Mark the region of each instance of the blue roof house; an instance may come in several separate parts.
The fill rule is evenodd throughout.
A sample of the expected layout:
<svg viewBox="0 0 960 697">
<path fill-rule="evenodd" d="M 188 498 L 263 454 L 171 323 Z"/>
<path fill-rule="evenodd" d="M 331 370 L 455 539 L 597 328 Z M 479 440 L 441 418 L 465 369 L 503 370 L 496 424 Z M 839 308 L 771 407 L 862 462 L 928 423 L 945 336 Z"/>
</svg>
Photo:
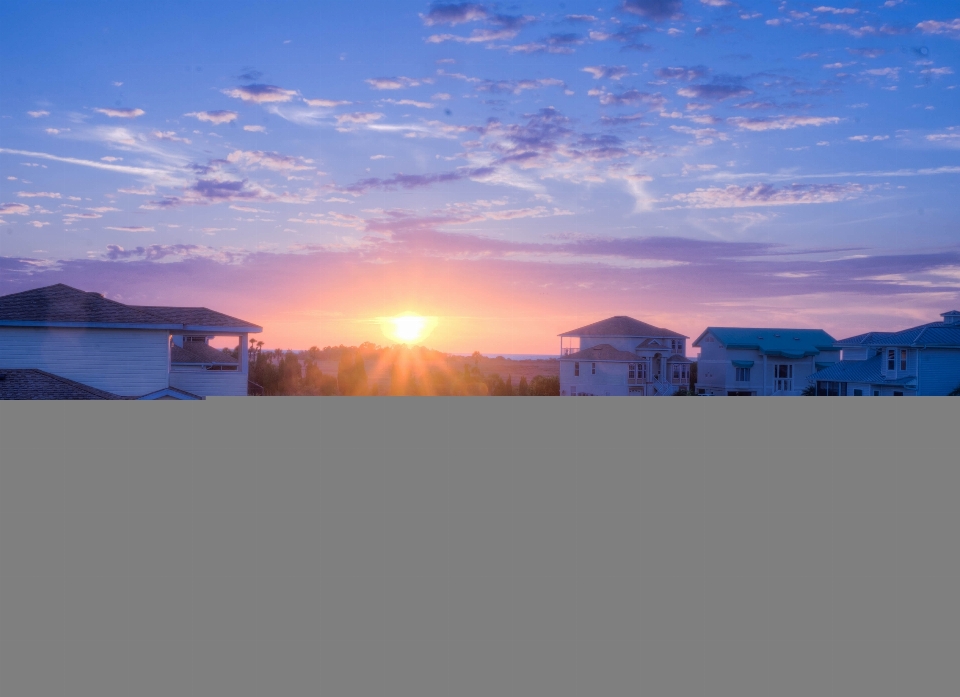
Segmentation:
<svg viewBox="0 0 960 697">
<path fill-rule="evenodd" d="M 827 396 L 943 396 L 960 387 L 960 310 L 942 313 L 942 321 L 930 323 L 895 332 L 870 332 L 838 341 L 835 346 L 842 349 L 842 361 L 808 376 L 810 382 L 816 386 L 816 394 Z"/>
<path fill-rule="evenodd" d="M 799 395 L 808 384 L 808 376 L 840 361 L 840 349 L 835 346 L 835 339 L 820 329 L 707 327 L 692 345 L 701 349 L 695 390 L 697 394 L 734 396 Z"/>
</svg>

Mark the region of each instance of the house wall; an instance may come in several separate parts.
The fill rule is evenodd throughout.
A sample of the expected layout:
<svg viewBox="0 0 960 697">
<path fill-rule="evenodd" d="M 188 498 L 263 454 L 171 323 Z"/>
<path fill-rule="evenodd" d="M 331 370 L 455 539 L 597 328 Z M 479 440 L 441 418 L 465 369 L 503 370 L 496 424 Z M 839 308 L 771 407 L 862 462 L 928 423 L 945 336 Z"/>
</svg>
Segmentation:
<svg viewBox="0 0 960 697">
<path fill-rule="evenodd" d="M 619 396 L 628 394 L 627 376 L 628 372 L 628 363 L 596 361 L 597 373 L 591 374 L 591 365 L 595 361 L 580 361 L 580 376 L 574 376 L 574 361 L 561 360 L 560 365 L 560 372 L 561 394 L 565 396 L 570 395 L 571 387 L 575 385 L 577 393 L 586 393 L 601 396 Z"/>
<path fill-rule="evenodd" d="M 881 369 L 881 374 L 887 379 L 895 379 L 907 376 L 916 376 L 917 372 L 917 349 L 907 349 L 907 365 L 905 371 L 900 370 L 900 352 L 903 347 L 884 347 L 882 352 Z M 887 356 L 890 349 L 895 350 L 895 370 L 888 370 L 888 361 Z"/>
<path fill-rule="evenodd" d="M 138 396 L 168 387 L 169 353 L 169 332 L 165 330 L 87 329 L 78 328 L 2 327 L 0 331 L 0 368 L 37 368 L 106 391 L 125 396 Z"/>
<path fill-rule="evenodd" d="M 791 359 L 767 356 L 764 368 L 764 357 L 758 350 L 721 348 L 716 342 L 702 342 L 701 353 L 698 363 L 698 374 L 695 389 L 706 389 L 722 395 L 729 391 L 750 391 L 760 395 L 773 394 L 774 382 L 774 365 L 785 364 L 793 365 L 793 389 L 789 394 L 798 394 L 809 385 L 807 377 L 816 371 L 816 362 L 831 362 L 839 360 L 839 351 L 821 352 L 819 356 Z M 736 368 L 732 361 L 754 361 L 749 382 L 736 382 Z"/>
<path fill-rule="evenodd" d="M 846 348 L 842 349 L 842 360 L 865 360 L 873 356 L 868 351 L 868 347 L 855 347 L 853 348 Z"/>
<path fill-rule="evenodd" d="M 952 390 L 960 386 L 960 349 L 925 349 L 921 351 L 918 388 L 916 392 L 921 395 L 934 396 L 948 395 Z"/>
<path fill-rule="evenodd" d="M 230 371 L 208 371 L 204 370 L 192 371 L 173 371 L 169 375 L 169 386 L 177 388 L 201 396 L 247 396 L 247 385 L 248 377 L 246 373 Z"/>
</svg>

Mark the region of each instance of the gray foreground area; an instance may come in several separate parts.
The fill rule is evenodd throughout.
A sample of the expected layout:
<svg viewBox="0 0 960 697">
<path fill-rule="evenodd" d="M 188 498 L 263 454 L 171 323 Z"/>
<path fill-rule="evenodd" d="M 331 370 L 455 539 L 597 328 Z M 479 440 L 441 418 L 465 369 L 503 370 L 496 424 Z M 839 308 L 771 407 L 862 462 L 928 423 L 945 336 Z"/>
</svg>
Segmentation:
<svg viewBox="0 0 960 697">
<path fill-rule="evenodd" d="M 959 400 L 714 399 L 412 398 L 211 399 L 194 403 L 0 403 L 0 693 L 17 697 L 266 696 L 304 695 L 329 697 L 592 696 L 764 697 L 951 695 L 960 683 L 960 542 Z"/>
</svg>

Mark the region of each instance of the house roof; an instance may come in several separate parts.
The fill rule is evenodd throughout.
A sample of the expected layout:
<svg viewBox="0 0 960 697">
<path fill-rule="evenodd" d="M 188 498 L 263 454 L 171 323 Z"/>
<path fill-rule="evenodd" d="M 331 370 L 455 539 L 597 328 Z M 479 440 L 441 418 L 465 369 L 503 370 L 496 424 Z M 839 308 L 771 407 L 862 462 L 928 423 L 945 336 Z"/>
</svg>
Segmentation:
<svg viewBox="0 0 960 697">
<path fill-rule="evenodd" d="M 560 360 L 589 361 L 623 361 L 638 362 L 638 358 L 635 354 L 619 350 L 608 344 L 600 344 L 595 346 L 570 354 L 561 357 Z"/>
<path fill-rule="evenodd" d="M 202 307 L 135 306 L 129 306 L 183 325 L 187 328 L 194 327 L 251 327 L 259 330 L 263 328 L 250 322 Z"/>
<path fill-rule="evenodd" d="M 895 379 L 888 379 L 882 376 L 882 355 L 878 355 L 865 360 L 844 360 L 808 376 L 808 380 L 812 382 L 821 381 L 848 382 L 882 385 L 902 385 L 915 381 L 915 376 L 907 376 Z"/>
<path fill-rule="evenodd" d="M 686 338 L 686 336 L 670 330 L 654 326 L 627 316 L 615 316 L 561 334 L 558 336 L 597 337 L 607 336 L 612 337 L 651 337 Z"/>
<path fill-rule="evenodd" d="M 193 344 L 182 347 L 175 345 L 171 346 L 171 363 L 208 364 L 217 364 L 238 365 L 238 360 L 231 355 L 204 343 Z"/>
<path fill-rule="evenodd" d="M 125 397 L 114 394 L 37 369 L 27 368 L 0 368 L 0 399 L 7 400 L 107 400 L 136 399 L 136 397 Z"/>
<path fill-rule="evenodd" d="M 820 329 L 758 328 L 708 327 L 693 343 L 693 347 L 699 347 L 703 338 L 710 333 L 722 344 L 731 349 L 740 349 L 757 350 L 762 354 L 773 357 L 800 358 L 819 355 L 822 350 L 837 350 L 835 338 Z"/>
<path fill-rule="evenodd" d="M 56 284 L 0 297 L 0 326 L 50 326 L 109 327 L 179 330 L 225 330 L 252 333 L 261 332 L 262 328 L 249 322 L 204 308 L 192 308 L 127 305 L 104 297 L 98 293 L 84 291 L 62 284 Z"/>
<path fill-rule="evenodd" d="M 951 346 L 960 347 L 960 325 L 946 322 L 932 322 L 896 332 L 870 332 L 840 340 L 836 342 L 838 346 L 908 346 L 912 347 L 923 346 Z"/>
</svg>

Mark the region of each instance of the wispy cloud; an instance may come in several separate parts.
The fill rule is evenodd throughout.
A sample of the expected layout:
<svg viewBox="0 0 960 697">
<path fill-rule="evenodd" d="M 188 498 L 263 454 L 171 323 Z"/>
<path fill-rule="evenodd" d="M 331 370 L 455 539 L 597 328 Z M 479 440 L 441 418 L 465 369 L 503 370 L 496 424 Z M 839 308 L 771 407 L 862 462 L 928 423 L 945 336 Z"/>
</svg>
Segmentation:
<svg viewBox="0 0 960 697">
<path fill-rule="evenodd" d="M 225 110 L 215 110 L 211 111 L 207 111 L 191 112 L 184 115 L 194 117 L 201 121 L 208 122 L 219 125 L 219 124 L 228 123 L 238 118 L 238 113 L 233 111 Z"/>
<path fill-rule="evenodd" d="M 112 118 L 120 118 L 131 119 L 136 118 L 145 114 L 144 110 L 137 108 L 94 108 L 93 110 Z"/>
<path fill-rule="evenodd" d="M 720 83 L 722 84 L 710 84 L 692 85 L 681 88 L 676 91 L 678 95 L 690 98 L 720 101 L 732 98 L 745 97 L 754 94 L 753 90 L 741 85 Z"/>
<path fill-rule="evenodd" d="M 778 130 L 787 130 L 804 126 L 812 126 L 816 127 L 839 123 L 840 117 L 822 117 L 786 115 L 766 118 L 731 117 L 728 121 L 743 130 L 757 131 Z"/>
<path fill-rule="evenodd" d="M 365 79 L 365 82 L 374 89 L 379 90 L 397 90 L 417 86 L 421 84 L 420 80 L 402 76 L 397 77 L 386 77 Z"/>
<path fill-rule="evenodd" d="M 242 130 L 249 132 L 253 132 L 266 133 L 266 128 L 261 125 L 244 125 Z"/>
<path fill-rule="evenodd" d="M 947 35 L 956 38 L 960 38 L 960 18 L 945 21 L 931 20 L 922 21 L 916 25 L 917 29 L 926 34 L 938 34 Z"/>
<path fill-rule="evenodd" d="M 311 160 L 300 157 L 284 155 L 274 152 L 236 150 L 227 155 L 227 162 L 245 167 L 257 167 L 281 172 L 310 170 L 314 168 Z"/>
<path fill-rule="evenodd" d="M 46 153 L 0 148 L 0 153 L 14 154 L 84 166 L 104 170 L 123 173 L 150 178 L 155 180 L 173 183 L 177 182 L 180 178 L 169 170 L 155 168 L 118 165 L 107 162 L 86 160 L 78 158 L 62 157 Z"/>
<path fill-rule="evenodd" d="M 312 107 L 329 108 L 333 108 L 351 104 L 352 102 L 340 100 L 319 99 L 321 98 L 311 99 L 304 98 L 303 102 Z"/>
<path fill-rule="evenodd" d="M 598 65 L 584 67 L 581 71 L 590 73 L 594 79 L 604 79 L 619 80 L 631 73 L 626 65 L 614 66 Z"/>
<path fill-rule="evenodd" d="M 141 233 L 142 232 L 155 232 L 154 227 L 144 226 L 109 226 L 104 228 L 104 229 L 117 231 Z"/>
<path fill-rule="evenodd" d="M 848 140 L 856 142 L 867 142 L 884 141 L 889 139 L 889 135 L 876 135 L 872 136 L 866 135 L 849 136 Z"/>
<path fill-rule="evenodd" d="M 19 197 L 24 198 L 48 198 L 57 199 L 61 198 L 61 194 L 57 192 L 26 192 L 22 191 L 15 194 Z"/>
<path fill-rule="evenodd" d="M 681 0 L 623 0 L 621 7 L 623 11 L 656 21 L 662 21 L 670 19 L 679 19 L 682 15 L 682 4 Z"/>
<path fill-rule="evenodd" d="M 40 118 L 45 117 L 50 115 L 50 112 L 43 110 L 37 110 L 33 111 L 28 111 L 26 112 L 30 117 L 35 118 Z"/>
<path fill-rule="evenodd" d="M 294 90 L 285 89 L 274 85 L 260 84 L 252 84 L 243 86 L 221 90 L 227 96 L 258 104 L 268 103 L 287 102 L 291 101 L 298 93 Z"/>
<path fill-rule="evenodd" d="M 30 212 L 30 208 L 28 205 L 19 203 L 0 203 L 0 215 L 8 215 L 12 214 L 21 215 L 25 215 Z"/>
<path fill-rule="evenodd" d="M 717 187 L 698 189 L 693 192 L 674 194 L 667 200 L 680 203 L 681 207 L 700 208 L 729 208 L 827 203 L 834 203 L 859 197 L 865 190 L 863 185 L 848 183 L 844 184 L 807 185 L 795 184 L 783 187 L 777 187 L 771 184 L 757 184 L 749 186 L 741 186 L 731 185 L 723 188 Z"/>
</svg>

